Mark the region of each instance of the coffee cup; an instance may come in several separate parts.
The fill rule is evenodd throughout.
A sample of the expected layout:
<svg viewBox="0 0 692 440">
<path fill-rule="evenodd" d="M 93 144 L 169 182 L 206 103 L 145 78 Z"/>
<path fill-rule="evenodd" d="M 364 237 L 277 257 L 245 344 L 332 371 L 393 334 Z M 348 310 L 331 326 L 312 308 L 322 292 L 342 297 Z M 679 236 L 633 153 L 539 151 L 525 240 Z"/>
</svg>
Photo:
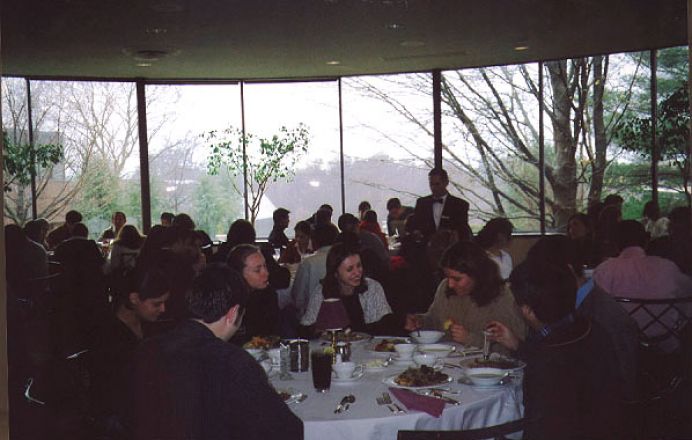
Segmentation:
<svg viewBox="0 0 692 440">
<path fill-rule="evenodd" d="M 348 379 L 354 377 L 354 375 L 359 374 L 362 367 L 357 366 L 354 362 L 341 362 L 339 363 L 333 364 L 332 368 L 339 379 Z"/>
<path fill-rule="evenodd" d="M 416 347 L 416 344 L 395 344 L 394 348 L 398 355 L 398 358 L 402 360 L 410 360 Z"/>
<path fill-rule="evenodd" d="M 273 348 L 269 350 L 268 349 L 267 353 L 273 365 L 279 365 L 280 363 L 280 348 Z"/>
<path fill-rule="evenodd" d="M 413 355 L 414 362 L 419 366 L 425 365 L 432 368 L 439 368 L 443 366 L 444 361 L 435 355 L 428 353 L 417 353 Z"/>
</svg>

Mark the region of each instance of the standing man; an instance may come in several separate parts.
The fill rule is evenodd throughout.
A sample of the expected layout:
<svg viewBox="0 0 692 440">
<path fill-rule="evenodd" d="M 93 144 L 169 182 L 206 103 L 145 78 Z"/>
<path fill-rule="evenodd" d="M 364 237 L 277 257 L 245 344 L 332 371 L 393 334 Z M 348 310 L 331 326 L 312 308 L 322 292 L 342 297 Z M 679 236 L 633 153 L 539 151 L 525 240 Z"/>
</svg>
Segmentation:
<svg viewBox="0 0 692 440">
<path fill-rule="evenodd" d="M 172 331 L 144 342 L 135 357 L 133 372 L 132 428 L 135 440 L 165 439 L 170 440 L 233 440 L 297 440 L 303 438 L 303 423 L 292 412 L 270 385 L 266 374 L 258 362 L 244 350 L 227 342 L 240 327 L 249 295 L 241 276 L 223 264 L 213 264 L 206 267 L 195 280 L 187 301 L 192 318 Z"/>
<path fill-rule="evenodd" d="M 414 231 L 418 232 L 426 240 L 438 230 L 445 229 L 456 231 L 460 240 L 467 240 L 472 236 L 468 223 L 468 214 L 469 204 L 464 200 L 451 195 L 446 191 L 449 181 L 447 172 L 441 168 L 433 168 L 428 174 L 430 190 L 432 194 L 418 199 L 414 210 L 415 222 Z"/>
<path fill-rule="evenodd" d="M 289 226 L 290 220 L 290 216 L 289 218 L 290 211 L 284 208 L 277 208 L 273 213 L 273 228 L 270 233 L 268 239 L 268 243 L 274 248 L 287 248 L 289 241 L 284 231 Z"/>
<path fill-rule="evenodd" d="M 112 240 L 116 238 L 118 233 L 121 229 L 126 223 L 126 216 L 123 212 L 117 211 L 112 215 L 112 224 L 110 227 L 103 231 L 98 241 L 101 242 L 105 240 Z"/>
</svg>

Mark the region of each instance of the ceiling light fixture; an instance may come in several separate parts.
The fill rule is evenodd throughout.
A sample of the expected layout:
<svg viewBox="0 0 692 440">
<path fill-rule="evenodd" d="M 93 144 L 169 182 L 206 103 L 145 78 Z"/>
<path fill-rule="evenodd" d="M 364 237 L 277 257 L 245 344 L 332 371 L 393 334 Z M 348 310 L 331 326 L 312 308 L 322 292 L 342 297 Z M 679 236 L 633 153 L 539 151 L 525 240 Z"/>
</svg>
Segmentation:
<svg viewBox="0 0 692 440">
<path fill-rule="evenodd" d="M 405 26 L 403 24 L 397 23 L 389 23 L 385 25 L 385 28 L 388 30 L 396 31 L 400 31 L 404 29 Z"/>
<path fill-rule="evenodd" d="M 137 65 L 135 66 L 140 67 L 150 67 L 154 64 L 146 62 L 145 62 L 140 62 L 135 64 Z"/>
<path fill-rule="evenodd" d="M 167 29 L 166 28 L 154 27 L 149 27 L 145 29 L 145 33 L 153 35 L 161 35 L 167 33 Z"/>
<path fill-rule="evenodd" d="M 418 40 L 408 40 L 400 42 L 400 46 L 408 48 L 416 48 L 423 47 L 427 44 L 425 42 Z"/>
<path fill-rule="evenodd" d="M 525 44 L 521 44 L 514 47 L 514 50 L 517 51 L 525 51 L 529 49 L 529 45 Z"/>
<path fill-rule="evenodd" d="M 341 63 L 340 61 L 336 60 L 329 60 L 331 61 L 327 61 L 326 64 L 329 65 L 333 66 L 340 65 Z"/>
</svg>

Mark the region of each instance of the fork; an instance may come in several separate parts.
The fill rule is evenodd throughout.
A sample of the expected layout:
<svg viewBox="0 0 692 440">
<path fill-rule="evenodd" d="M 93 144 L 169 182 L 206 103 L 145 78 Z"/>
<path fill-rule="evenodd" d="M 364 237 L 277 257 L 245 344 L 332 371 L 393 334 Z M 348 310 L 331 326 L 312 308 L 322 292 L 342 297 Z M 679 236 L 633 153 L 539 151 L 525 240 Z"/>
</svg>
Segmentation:
<svg viewBox="0 0 692 440">
<path fill-rule="evenodd" d="M 386 404 L 384 397 L 383 396 L 381 397 L 376 397 L 376 401 L 378 405 L 382 405 L 385 406 L 394 414 L 400 412 L 391 405 Z"/>
<path fill-rule="evenodd" d="M 383 400 L 388 406 L 388 408 L 390 404 L 395 408 L 397 413 L 406 413 L 406 411 L 397 404 L 393 402 L 389 393 L 387 392 L 383 392 L 382 394 Z M 392 410 L 391 406 L 389 410 Z"/>
</svg>

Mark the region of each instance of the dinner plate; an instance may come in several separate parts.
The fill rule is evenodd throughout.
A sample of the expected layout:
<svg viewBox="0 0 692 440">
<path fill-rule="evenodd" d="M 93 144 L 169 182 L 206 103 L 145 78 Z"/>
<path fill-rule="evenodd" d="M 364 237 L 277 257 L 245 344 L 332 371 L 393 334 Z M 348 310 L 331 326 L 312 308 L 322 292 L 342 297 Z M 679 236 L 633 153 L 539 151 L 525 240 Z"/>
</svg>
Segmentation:
<svg viewBox="0 0 692 440">
<path fill-rule="evenodd" d="M 383 383 L 391 387 L 405 389 L 409 389 L 413 390 L 420 389 L 425 389 L 449 383 L 453 381 L 453 378 L 450 376 L 447 377 L 447 379 L 441 382 L 433 384 L 429 384 L 424 386 L 407 386 L 396 384 L 395 379 L 400 375 L 398 374 L 390 376 L 383 379 Z"/>
<path fill-rule="evenodd" d="M 388 369 L 390 364 L 382 365 L 386 360 L 379 358 L 374 359 L 370 359 L 366 360 L 361 364 L 364 366 L 366 372 L 380 372 L 384 371 Z M 371 362 L 372 366 L 368 364 Z"/>
<path fill-rule="evenodd" d="M 338 378 L 335 373 L 332 373 L 332 380 L 331 378 L 332 383 L 337 384 L 346 384 L 353 383 L 359 380 L 364 376 L 364 372 L 361 372 L 356 375 L 352 377 L 348 378 Z"/>
<path fill-rule="evenodd" d="M 393 357 L 392 364 L 392 365 L 399 366 L 406 366 L 406 367 L 414 365 L 415 363 L 412 358 L 410 359 L 398 359 L 397 357 Z"/>
<path fill-rule="evenodd" d="M 337 335 L 337 342 L 349 342 L 352 344 L 358 344 L 365 343 L 371 340 L 372 336 L 366 333 L 362 332 L 350 332 L 347 338 L 342 332 Z M 331 336 L 328 332 L 324 332 L 319 338 L 323 341 L 331 342 Z"/>
<path fill-rule="evenodd" d="M 372 353 L 379 355 L 388 355 L 396 353 L 393 349 L 390 351 L 377 350 L 375 347 L 384 340 L 392 341 L 396 341 L 398 343 L 410 343 L 410 338 L 404 337 L 398 337 L 393 336 L 389 337 L 376 337 L 372 338 L 371 342 L 365 346 L 365 350 Z"/>
<path fill-rule="evenodd" d="M 475 384 L 466 376 L 463 375 L 458 378 L 458 383 L 466 385 L 474 388 L 487 390 L 492 389 L 496 389 L 504 387 L 512 381 L 510 375 L 498 383 L 491 385 L 481 385 Z"/>
<path fill-rule="evenodd" d="M 512 373 L 518 372 L 525 368 L 526 363 L 520 360 L 511 358 L 497 354 L 498 353 L 493 353 L 490 357 L 490 361 L 508 362 L 514 365 L 513 367 L 502 368 L 501 366 L 491 365 L 487 365 L 489 367 L 497 368 L 508 371 Z M 460 366 L 464 368 L 475 368 L 471 366 L 476 363 L 476 361 L 482 358 L 482 356 L 474 356 L 460 361 Z M 486 365 L 479 365 L 475 367 L 485 367 Z"/>
</svg>

